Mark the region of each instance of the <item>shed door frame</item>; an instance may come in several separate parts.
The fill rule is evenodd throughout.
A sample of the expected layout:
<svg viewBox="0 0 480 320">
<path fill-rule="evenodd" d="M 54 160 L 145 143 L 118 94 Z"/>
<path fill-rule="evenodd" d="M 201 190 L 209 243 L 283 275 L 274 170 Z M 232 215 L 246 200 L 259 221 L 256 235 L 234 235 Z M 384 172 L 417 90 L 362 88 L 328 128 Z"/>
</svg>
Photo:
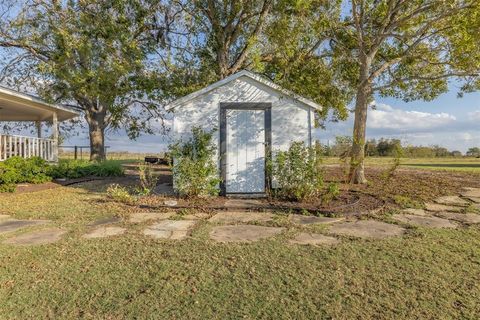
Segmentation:
<svg viewBox="0 0 480 320">
<path fill-rule="evenodd" d="M 263 102 L 220 102 L 220 152 L 220 176 L 221 180 L 220 185 L 220 190 L 222 195 L 227 195 L 226 190 L 227 151 L 227 110 L 264 110 L 264 115 L 265 151 L 265 189 L 264 194 L 270 186 L 271 178 L 267 172 L 268 162 L 271 156 L 272 128 L 272 121 L 271 112 L 272 104 Z M 250 194 L 248 193 L 239 193 L 242 194 Z M 234 194 L 233 192 L 228 194 Z"/>
</svg>

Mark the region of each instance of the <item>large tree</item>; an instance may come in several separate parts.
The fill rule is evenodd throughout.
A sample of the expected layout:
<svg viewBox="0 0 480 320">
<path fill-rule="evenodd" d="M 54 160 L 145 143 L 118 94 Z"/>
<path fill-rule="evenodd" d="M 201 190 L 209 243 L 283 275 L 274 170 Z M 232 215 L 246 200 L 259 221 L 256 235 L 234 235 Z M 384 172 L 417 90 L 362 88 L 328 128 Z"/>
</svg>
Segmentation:
<svg viewBox="0 0 480 320">
<path fill-rule="evenodd" d="M 375 94 L 382 97 L 389 96 L 401 98 L 407 101 L 418 99 L 431 100 L 448 90 L 448 80 L 453 77 L 467 80 L 478 79 L 480 60 L 479 32 L 480 20 L 480 3 L 476 0 L 344 0 L 344 8 L 349 8 L 349 13 L 345 12 L 343 22 L 334 30 L 330 48 L 334 58 L 345 67 L 341 70 L 350 81 L 350 86 L 355 89 L 353 142 L 351 160 L 350 177 L 351 183 L 365 183 L 364 164 L 367 113 Z"/>
<path fill-rule="evenodd" d="M 59 1 L 55 0 L 35 1 L 28 0 L 20 8 L 18 5 L 8 6 L 3 2 L 4 8 L 11 10 L 9 14 L 5 14 L 0 25 L 0 47 L 14 49 L 11 61 L 4 70 L 14 73 L 12 79 L 33 80 L 34 84 L 41 95 L 50 100 L 72 104 L 83 112 L 88 123 L 91 151 L 91 160 L 105 160 L 105 131 L 107 127 L 127 129 L 130 136 L 134 137 L 142 130 L 148 130 L 144 117 L 158 116 L 155 104 L 149 102 L 147 94 L 155 88 L 150 76 L 155 73 L 148 69 L 148 56 L 163 42 L 166 25 L 167 10 L 161 0 L 109 0 L 103 1 L 79 0 Z"/>
</svg>

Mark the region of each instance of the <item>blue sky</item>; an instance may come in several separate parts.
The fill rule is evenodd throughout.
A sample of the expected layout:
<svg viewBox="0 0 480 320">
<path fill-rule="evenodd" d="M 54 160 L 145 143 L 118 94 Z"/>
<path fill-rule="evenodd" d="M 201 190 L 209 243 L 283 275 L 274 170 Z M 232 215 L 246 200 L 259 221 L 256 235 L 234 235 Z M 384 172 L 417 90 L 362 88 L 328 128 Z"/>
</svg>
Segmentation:
<svg viewBox="0 0 480 320">
<path fill-rule="evenodd" d="M 465 152 L 469 147 L 480 146 L 480 92 L 465 94 L 462 99 L 457 97 L 458 88 L 451 84 L 450 91 L 429 102 L 417 101 L 407 103 L 401 100 L 390 98 L 385 99 L 379 98 L 375 100 L 376 110 L 369 110 L 367 125 L 367 137 L 372 138 L 397 138 L 402 140 L 404 144 L 421 145 L 427 146 L 436 145 L 444 146 L 451 150 L 458 150 Z M 351 134 L 353 123 L 353 117 L 350 117 L 346 122 L 328 124 L 326 130 L 317 130 L 317 136 L 324 142 L 333 140 L 335 136 Z"/>
<path fill-rule="evenodd" d="M 458 89 L 452 84 L 449 91 L 431 102 L 417 101 L 406 103 L 401 100 L 391 98 L 375 100 L 376 109 L 369 110 L 367 133 L 368 138 L 397 138 L 402 140 L 404 144 L 422 145 L 426 146 L 435 145 L 444 146 L 451 150 L 458 150 L 465 152 L 469 147 L 480 146 L 480 93 L 465 94 L 463 98 L 457 98 Z M 158 135 L 144 135 L 135 141 L 130 141 L 124 132 L 108 132 L 107 137 L 107 145 L 111 146 L 111 150 L 137 152 L 158 152 L 164 150 L 170 141 L 169 137 Z M 325 130 L 318 129 L 315 136 L 323 143 L 332 142 L 337 135 L 351 135 L 354 117 L 350 117 L 347 121 L 336 123 L 328 123 Z M 68 139 L 64 144 L 73 145 L 88 145 L 87 131 L 83 130 L 80 135 Z"/>
</svg>

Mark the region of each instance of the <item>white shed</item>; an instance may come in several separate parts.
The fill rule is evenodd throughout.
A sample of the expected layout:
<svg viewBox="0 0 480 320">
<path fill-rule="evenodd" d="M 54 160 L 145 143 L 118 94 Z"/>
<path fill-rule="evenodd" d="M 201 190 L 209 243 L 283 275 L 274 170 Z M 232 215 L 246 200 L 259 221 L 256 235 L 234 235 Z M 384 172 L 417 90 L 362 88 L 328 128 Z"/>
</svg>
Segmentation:
<svg viewBox="0 0 480 320">
<path fill-rule="evenodd" d="M 196 126 L 208 131 L 216 130 L 213 139 L 218 148 L 218 164 L 222 182 L 220 186 L 223 195 L 243 194 L 261 194 L 265 193 L 269 178 L 266 173 L 266 157 L 277 150 L 286 150 L 293 141 L 304 141 L 306 145 L 312 145 L 312 130 L 314 122 L 314 111 L 322 108 L 314 102 L 299 96 L 277 85 L 265 78 L 249 71 L 243 70 L 175 101 L 168 106 L 167 110 L 173 111 L 173 136 L 175 140 L 184 139 L 190 135 L 192 127 Z"/>
</svg>

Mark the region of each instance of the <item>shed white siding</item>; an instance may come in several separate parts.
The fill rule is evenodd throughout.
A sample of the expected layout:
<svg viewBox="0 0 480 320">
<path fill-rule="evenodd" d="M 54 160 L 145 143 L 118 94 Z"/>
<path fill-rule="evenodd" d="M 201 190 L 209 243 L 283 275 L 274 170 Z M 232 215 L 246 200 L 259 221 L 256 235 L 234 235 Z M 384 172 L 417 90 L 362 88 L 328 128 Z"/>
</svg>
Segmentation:
<svg viewBox="0 0 480 320">
<path fill-rule="evenodd" d="M 202 95 L 196 97 L 174 109 L 173 136 L 175 140 L 184 139 L 190 135 L 192 126 L 198 126 L 207 131 L 217 130 L 214 135 L 214 142 L 219 145 L 219 119 L 221 102 L 267 102 L 272 104 L 272 151 L 279 150 L 286 150 L 293 141 L 304 141 L 307 146 L 311 141 L 311 130 L 313 119 L 313 109 L 296 100 L 289 97 L 266 85 L 246 76 L 242 76 Z"/>
</svg>

